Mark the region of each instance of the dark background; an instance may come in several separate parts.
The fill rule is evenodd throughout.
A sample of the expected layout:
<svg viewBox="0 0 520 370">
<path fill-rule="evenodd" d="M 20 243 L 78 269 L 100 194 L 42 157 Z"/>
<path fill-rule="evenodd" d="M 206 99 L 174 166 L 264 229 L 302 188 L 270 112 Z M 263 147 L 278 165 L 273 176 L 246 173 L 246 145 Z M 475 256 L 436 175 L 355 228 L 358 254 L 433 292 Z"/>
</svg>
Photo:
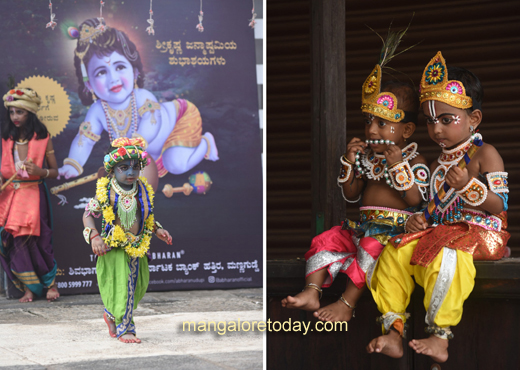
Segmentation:
<svg viewBox="0 0 520 370">
<path fill-rule="evenodd" d="M 173 246 L 169 246 L 154 237 L 151 244 L 151 251 L 157 253 L 175 252 L 176 258 L 154 259 L 149 265 L 172 265 L 172 272 L 151 272 L 150 290 L 255 287 L 262 286 L 262 201 L 261 144 L 259 127 L 254 32 L 248 25 L 251 14 L 251 3 L 237 0 L 203 3 L 204 33 L 196 31 L 200 3 L 186 0 L 154 2 L 155 36 L 145 33 L 150 3 L 146 1 L 126 0 L 122 1 L 106 1 L 102 12 L 107 25 L 123 30 L 138 48 L 144 67 L 146 88 L 161 102 L 183 97 L 195 104 L 201 112 L 204 133 L 208 131 L 214 135 L 221 160 L 214 162 L 204 160 L 187 173 L 180 175 L 169 174 L 160 179 L 155 201 L 155 217 L 173 235 Z M 2 19 L 0 23 L 3 51 L 0 56 L 0 80 L 7 80 L 8 73 L 13 73 L 17 82 L 34 75 L 44 75 L 58 81 L 68 93 L 72 107 L 71 119 L 63 132 L 52 138 L 59 167 L 68 155 L 69 147 L 88 109 L 80 103 L 77 93 L 78 84 L 73 65 L 73 52 L 77 42 L 66 38 L 58 27 L 62 22 L 73 21 L 78 25 L 87 18 L 99 17 L 99 1 L 52 1 L 58 25 L 54 30 L 44 28 L 49 19 L 48 3 L 40 1 L 10 1 L 2 2 Z M 54 250 L 59 269 L 57 278 L 62 295 L 97 291 L 94 271 L 78 275 L 71 270 L 96 266 L 91 249 L 83 240 L 81 216 L 80 198 L 95 196 L 95 181 L 63 192 L 70 203 L 63 207 L 57 205 L 59 199 L 52 196 L 54 219 Z M 236 42 L 237 50 L 216 50 L 214 56 L 226 58 L 226 64 L 222 66 L 199 65 L 182 67 L 168 64 L 169 53 L 161 53 L 156 47 L 156 41 L 182 41 L 183 57 L 203 56 L 201 50 L 187 50 L 185 42 L 206 41 Z M 160 191 L 167 182 L 175 187 L 184 185 L 190 174 L 206 170 L 214 183 L 206 195 L 192 194 L 188 197 L 180 193 L 168 199 Z M 109 145 L 108 134 L 104 132 L 84 167 L 83 176 L 96 172 Z M 255 262 L 258 268 L 228 269 L 228 262 L 247 262 Z M 94 280 L 90 288 L 71 288 L 68 282 Z M 186 275 L 177 264 L 198 264 L 198 268 Z M 221 270 L 206 270 L 203 263 L 220 262 Z M 47 181 L 49 188 L 64 183 L 63 179 Z M 218 278 L 230 278 L 236 280 L 219 283 Z M 207 281 L 210 276 L 217 278 L 216 282 Z M 5 118 L 5 110 L 2 106 L 1 116 Z"/>
</svg>

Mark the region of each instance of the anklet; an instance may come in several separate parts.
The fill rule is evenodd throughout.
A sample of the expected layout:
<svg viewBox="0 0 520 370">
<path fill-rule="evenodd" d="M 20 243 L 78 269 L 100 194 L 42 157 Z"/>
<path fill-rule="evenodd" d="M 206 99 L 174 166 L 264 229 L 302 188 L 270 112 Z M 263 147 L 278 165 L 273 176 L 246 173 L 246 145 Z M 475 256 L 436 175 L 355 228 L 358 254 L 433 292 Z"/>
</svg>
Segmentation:
<svg viewBox="0 0 520 370">
<path fill-rule="evenodd" d="M 309 284 L 305 285 L 302 291 L 302 292 L 307 288 L 309 287 L 318 291 L 319 293 L 319 298 L 321 301 L 322 295 L 322 290 L 317 284 L 311 283 L 307 283 Z"/>
<path fill-rule="evenodd" d="M 346 299 L 345 300 L 342 294 L 340 297 L 340 300 L 350 308 L 351 308 L 353 312 L 352 317 L 355 317 L 355 309 L 356 307 L 351 305 L 351 303 L 350 305 Z"/>
</svg>

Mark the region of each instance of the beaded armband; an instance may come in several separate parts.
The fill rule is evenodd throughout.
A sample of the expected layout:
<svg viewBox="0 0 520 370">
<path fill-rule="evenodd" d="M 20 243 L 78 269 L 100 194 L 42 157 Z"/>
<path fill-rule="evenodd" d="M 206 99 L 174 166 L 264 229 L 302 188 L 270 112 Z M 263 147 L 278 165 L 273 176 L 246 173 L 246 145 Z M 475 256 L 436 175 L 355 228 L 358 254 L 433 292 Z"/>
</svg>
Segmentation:
<svg viewBox="0 0 520 370">
<path fill-rule="evenodd" d="M 88 204 L 85 209 L 88 213 L 86 216 L 92 215 L 94 217 L 98 218 L 100 215 L 102 210 L 98 200 L 94 198 L 91 198 Z"/>
<path fill-rule="evenodd" d="M 496 194 L 502 199 L 503 203 L 503 210 L 506 211 L 508 210 L 508 195 L 509 191 L 508 186 L 508 179 L 507 181 L 508 173 L 506 172 L 494 172 L 486 174 L 486 177 L 488 182 L 488 186 L 491 191 Z"/>
<path fill-rule="evenodd" d="M 83 144 L 82 140 L 82 136 L 84 136 L 96 142 L 100 140 L 100 135 L 94 134 L 91 130 L 91 126 L 90 122 L 84 122 L 80 124 L 79 133 L 79 137 L 78 146 L 82 146 Z"/>
<path fill-rule="evenodd" d="M 83 172 L 83 167 L 75 160 L 71 158 L 65 158 L 63 162 L 65 166 L 66 165 L 69 165 L 73 167 L 77 170 L 78 174 L 78 176 L 82 174 Z"/>
<path fill-rule="evenodd" d="M 475 178 L 472 178 L 465 187 L 457 192 L 462 199 L 468 204 L 472 206 L 478 206 L 482 204 L 486 200 L 487 196 L 487 187 L 481 182 Z"/>
<path fill-rule="evenodd" d="M 340 169 L 340 173 L 337 179 L 338 185 L 338 186 L 342 186 L 339 184 L 341 184 L 347 181 L 350 176 L 352 172 L 352 163 L 343 155 L 340 159 L 342 166 Z"/>
<path fill-rule="evenodd" d="M 156 110 L 160 110 L 161 107 L 160 104 L 149 99 L 146 99 L 145 103 L 138 110 L 139 115 L 142 116 L 147 112 L 151 112 L 151 116 L 150 121 L 151 125 L 156 123 L 155 116 L 154 114 Z"/>
<path fill-rule="evenodd" d="M 416 185 L 417 185 L 422 197 L 423 201 L 428 201 L 428 190 L 430 179 L 430 173 L 429 169 L 426 165 L 421 163 L 416 163 L 411 169 L 414 176 L 414 180 Z"/>
<path fill-rule="evenodd" d="M 492 192 L 496 194 L 503 193 L 509 193 L 508 184 L 507 178 L 509 173 L 505 172 L 495 172 L 491 173 L 485 174 L 488 182 L 489 188 Z"/>
<path fill-rule="evenodd" d="M 402 162 L 398 162 L 388 169 L 388 173 L 393 185 L 396 190 L 401 191 L 405 191 L 411 189 L 414 183 L 414 175 L 407 160 Z"/>
</svg>

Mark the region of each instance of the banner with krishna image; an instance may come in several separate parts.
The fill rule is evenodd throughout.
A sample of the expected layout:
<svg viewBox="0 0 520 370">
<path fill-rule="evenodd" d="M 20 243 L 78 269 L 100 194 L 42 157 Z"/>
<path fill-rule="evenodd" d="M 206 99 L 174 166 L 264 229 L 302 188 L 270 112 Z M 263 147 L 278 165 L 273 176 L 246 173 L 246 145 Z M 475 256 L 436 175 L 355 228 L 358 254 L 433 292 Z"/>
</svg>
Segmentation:
<svg viewBox="0 0 520 370">
<path fill-rule="evenodd" d="M 102 164 L 112 141 L 118 138 L 140 138 L 145 145 L 148 164 L 141 173 L 156 193 L 153 206 L 154 216 L 173 236 L 171 247 L 152 237 L 149 253 L 150 291 L 161 290 L 256 287 L 262 286 L 263 207 L 262 200 L 261 141 L 259 126 L 254 32 L 248 25 L 252 3 L 236 0 L 206 2 L 202 13 L 199 2 L 185 0 L 155 2 L 139 0 L 109 1 L 87 0 L 81 1 L 55 0 L 51 2 L 9 0 L 2 3 L 4 19 L 0 26 L 4 40 L 9 40 L 9 47 L 0 57 L 3 73 L 0 79 L 7 81 L 9 73 L 15 76 L 16 88 L 30 87 L 38 93 L 42 100 L 37 116 L 48 127 L 54 147 L 60 174 L 58 179 L 46 181 L 51 196 L 53 223 L 53 246 L 58 268 L 56 280 L 60 294 L 94 293 L 98 291 L 96 284 L 96 257 L 83 237 L 82 215 L 91 198 L 96 194 L 96 180 L 107 175 Z"/>
</svg>

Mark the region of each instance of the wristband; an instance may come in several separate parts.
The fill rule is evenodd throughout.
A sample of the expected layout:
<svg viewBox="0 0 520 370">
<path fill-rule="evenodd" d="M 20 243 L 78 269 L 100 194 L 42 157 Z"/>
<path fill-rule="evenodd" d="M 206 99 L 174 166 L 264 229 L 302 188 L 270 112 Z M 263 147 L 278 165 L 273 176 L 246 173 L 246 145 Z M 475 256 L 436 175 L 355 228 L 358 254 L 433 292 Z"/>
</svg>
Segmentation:
<svg viewBox="0 0 520 370">
<path fill-rule="evenodd" d="M 83 235 L 85 240 L 87 244 L 90 244 L 90 236 L 92 229 L 89 227 L 85 227 L 83 231 Z"/>
<path fill-rule="evenodd" d="M 388 170 L 388 173 L 393 185 L 396 190 L 400 191 L 404 191 L 408 190 L 412 188 L 414 183 L 414 176 L 412 171 L 407 160 L 393 164 Z"/>
<path fill-rule="evenodd" d="M 94 234 L 96 235 L 90 237 L 90 241 L 92 241 L 95 237 L 99 236 L 99 233 Z"/>
<path fill-rule="evenodd" d="M 340 169 L 340 174 L 337 179 L 338 185 L 338 186 L 342 186 L 339 184 L 345 183 L 349 178 L 351 174 L 352 170 L 352 163 L 347 159 L 345 155 L 339 158 L 342 165 Z"/>
<path fill-rule="evenodd" d="M 472 206 L 478 206 L 482 204 L 486 200 L 488 192 L 487 187 L 481 182 L 475 178 L 472 178 L 464 188 L 456 192 L 466 203 Z"/>
</svg>

